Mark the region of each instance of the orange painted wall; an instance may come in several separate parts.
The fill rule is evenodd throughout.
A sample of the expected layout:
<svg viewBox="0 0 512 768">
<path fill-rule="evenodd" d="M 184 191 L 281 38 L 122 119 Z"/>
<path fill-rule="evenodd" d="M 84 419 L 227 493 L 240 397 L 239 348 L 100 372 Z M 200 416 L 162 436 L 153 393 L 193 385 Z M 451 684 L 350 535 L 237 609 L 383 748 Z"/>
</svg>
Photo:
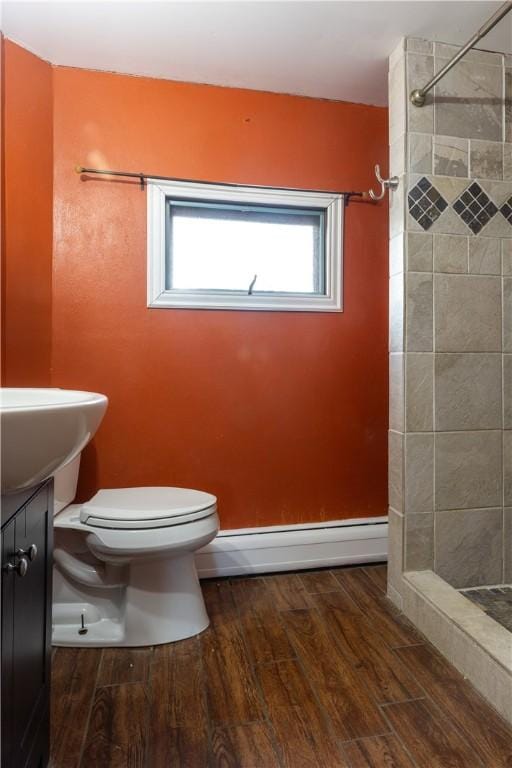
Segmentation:
<svg viewBox="0 0 512 768">
<path fill-rule="evenodd" d="M 50 385 L 51 344 L 52 272 L 53 137 L 52 66 L 7 39 L 3 45 L 2 122 L 3 145 L 2 150 L 3 192 L 2 220 L 2 384 L 12 386 L 46 386 Z"/>
<path fill-rule="evenodd" d="M 222 528 L 301 522 L 386 514 L 387 347 L 387 207 L 352 203 L 346 215 L 345 310 L 344 314 L 278 313 L 147 309 L 146 304 L 146 198 L 137 185 L 98 179 L 82 182 L 73 169 L 76 163 L 208 180 L 331 189 L 366 189 L 371 185 L 373 163 L 387 160 L 386 109 L 259 92 L 188 84 L 57 67 L 54 71 L 54 180 L 53 385 L 102 391 L 110 397 L 108 413 L 93 445 L 84 452 L 79 496 L 82 500 L 99 487 L 162 484 L 196 487 L 219 495 Z"/>
</svg>

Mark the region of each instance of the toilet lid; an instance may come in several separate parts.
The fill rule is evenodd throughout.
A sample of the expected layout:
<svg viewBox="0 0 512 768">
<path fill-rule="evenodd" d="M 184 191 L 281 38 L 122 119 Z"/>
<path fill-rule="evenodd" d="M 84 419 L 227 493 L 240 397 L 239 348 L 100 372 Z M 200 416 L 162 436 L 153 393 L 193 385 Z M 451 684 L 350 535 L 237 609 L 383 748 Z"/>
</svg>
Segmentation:
<svg viewBox="0 0 512 768">
<path fill-rule="evenodd" d="M 168 487 L 134 487 L 136 488 L 105 489 L 98 491 L 92 499 L 81 506 L 80 513 L 80 521 L 88 526 L 121 529 L 138 529 L 170 526 L 192 521 L 213 514 L 216 510 L 216 497 L 208 493 L 192 489 Z"/>
</svg>

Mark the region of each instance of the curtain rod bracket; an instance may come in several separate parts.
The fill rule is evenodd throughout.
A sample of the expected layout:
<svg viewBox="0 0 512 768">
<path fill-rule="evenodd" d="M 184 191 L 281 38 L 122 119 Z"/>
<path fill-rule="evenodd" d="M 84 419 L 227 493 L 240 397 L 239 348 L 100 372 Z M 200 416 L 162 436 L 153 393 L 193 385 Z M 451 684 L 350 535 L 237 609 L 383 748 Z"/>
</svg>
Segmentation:
<svg viewBox="0 0 512 768">
<path fill-rule="evenodd" d="M 410 95 L 410 99 L 412 104 L 417 107 L 421 107 L 425 104 L 426 98 L 426 93 L 421 89 L 414 89 Z"/>
</svg>

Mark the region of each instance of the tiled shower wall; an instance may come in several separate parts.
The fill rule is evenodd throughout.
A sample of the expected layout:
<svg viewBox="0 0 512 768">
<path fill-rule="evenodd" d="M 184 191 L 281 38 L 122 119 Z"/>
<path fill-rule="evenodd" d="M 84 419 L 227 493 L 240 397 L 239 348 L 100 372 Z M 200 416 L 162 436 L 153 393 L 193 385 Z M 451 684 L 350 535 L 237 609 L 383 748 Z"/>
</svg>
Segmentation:
<svg viewBox="0 0 512 768">
<path fill-rule="evenodd" d="M 512 57 L 473 50 L 441 81 L 422 109 L 412 106 L 407 98 L 411 90 L 425 84 L 454 54 L 456 47 L 418 39 L 406 39 L 390 57 L 390 172 L 400 178 L 399 190 L 391 196 L 390 221 L 390 416 L 389 449 L 390 592 L 398 601 L 403 571 L 433 570 L 454 587 L 512 582 Z"/>
</svg>

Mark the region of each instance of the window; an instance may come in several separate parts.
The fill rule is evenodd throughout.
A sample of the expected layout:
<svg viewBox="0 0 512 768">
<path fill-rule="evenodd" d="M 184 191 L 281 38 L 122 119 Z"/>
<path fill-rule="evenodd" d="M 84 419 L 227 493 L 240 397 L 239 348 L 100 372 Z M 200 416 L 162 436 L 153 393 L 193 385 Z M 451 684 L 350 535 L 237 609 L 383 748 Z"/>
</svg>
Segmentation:
<svg viewBox="0 0 512 768">
<path fill-rule="evenodd" d="M 307 311 L 341 311 L 343 197 L 333 194 L 181 182 L 148 181 L 148 307 L 159 307 Z"/>
</svg>

